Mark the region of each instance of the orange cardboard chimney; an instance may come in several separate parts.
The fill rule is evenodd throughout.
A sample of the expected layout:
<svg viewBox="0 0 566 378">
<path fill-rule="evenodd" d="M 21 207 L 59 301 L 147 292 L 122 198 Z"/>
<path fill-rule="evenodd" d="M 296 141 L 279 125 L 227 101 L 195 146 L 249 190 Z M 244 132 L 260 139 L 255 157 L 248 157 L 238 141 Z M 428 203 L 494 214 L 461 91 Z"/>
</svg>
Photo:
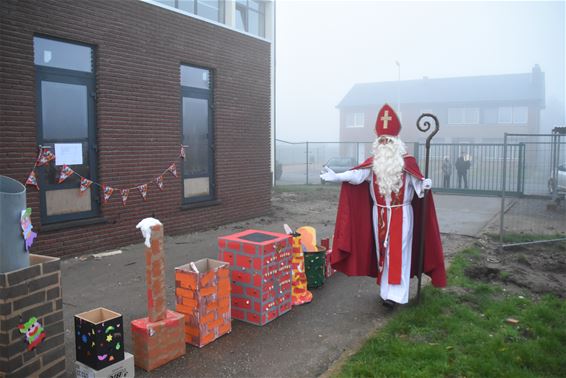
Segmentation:
<svg viewBox="0 0 566 378">
<path fill-rule="evenodd" d="M 223 335 L 231 331 L 230 282 L 230 269 L 228 263 L 207 258 L 175 268 L 176 292 L 176 310 L 185 315 L 185 342 L 198 347 L 202 347 Z"/>
</svg>

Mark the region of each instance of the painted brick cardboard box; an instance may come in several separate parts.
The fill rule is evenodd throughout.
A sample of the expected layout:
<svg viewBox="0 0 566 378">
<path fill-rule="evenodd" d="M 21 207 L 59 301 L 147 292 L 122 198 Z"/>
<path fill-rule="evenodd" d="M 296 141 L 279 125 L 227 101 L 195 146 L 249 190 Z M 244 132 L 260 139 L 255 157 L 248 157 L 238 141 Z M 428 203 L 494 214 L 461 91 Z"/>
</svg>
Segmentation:
<svg viewBox="0 0 566 378">
<path fill-rule="evenodd" d="M 227 333 L 231 332 L 230 274 L 229 263 L 206 258 L 193 263 L 199 272 L 194 271 L 192 267 L 188 264 L 175 268 L 176 292 L 176 311 L 185 315 L 185 342 L 196 346 L 202 347 Z"/>
<path fill-rule="evenodd" d="M 292 272 L 291 268 L 292 250 L 292 239 L 291 235 L 255 230 L 247 230 L 242 232 L 222 237 L 218 239 L 219 251 L 219 259 L 230 263 L 232 286 L 232 318 L 258 325 L 264 325 L 291 309 L 291 286 Z"/>
<path fill-rule="evenodd" d="M 9 272 L 0 273 L 0 378 L 11 377 L 46 376 L 50 377 L 63 376 L 65 372 L 64 326 L 63 321 L 60 263 L 58 258 L 29 254 L 30 263 L 29 267 Z M 43 328 L 44 337 L 35 340 L 40 342 L 34 347 L 30 347 L 31 333 L 23 334 L 18 326 L 33 319 Z"/>
<path fill-rule="evenodd" d="M 123 320 L 122 315 L 104 308 L 98 308 L 75 315 L 74 319 L 75 327 L 75 338 L 76 360 L 96 370 L 100 370 L 124 359 Z"/>
</svg>

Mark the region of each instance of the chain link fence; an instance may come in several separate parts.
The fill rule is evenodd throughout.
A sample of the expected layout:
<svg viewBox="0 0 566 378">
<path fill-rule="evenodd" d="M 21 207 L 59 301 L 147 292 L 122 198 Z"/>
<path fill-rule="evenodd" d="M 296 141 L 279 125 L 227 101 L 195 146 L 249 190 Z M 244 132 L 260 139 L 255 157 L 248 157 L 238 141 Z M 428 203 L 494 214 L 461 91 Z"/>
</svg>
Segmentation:
<svg viewBox="0 0 566 378">
<path fill-rule="evenodd" d="M 504 163 L 501 168 L 505 171 L 514 170 L 517 163 L 510 147 L 517 145 L 522 145 L 522 177 L 519 183 L 523 188 L 517 193 L 514 180 L 509 180 L 509 175 L 502 176 L 501 191 L 501 204 L 499 238 L 503 247 L 520 244 L 533 243 L 555 240 L 566 240 L 566 207 L 565 203 L 566 183 L 566 136 L 556 133 L 551 134 L 505 134 L 504 143 Z"/>
</svg>

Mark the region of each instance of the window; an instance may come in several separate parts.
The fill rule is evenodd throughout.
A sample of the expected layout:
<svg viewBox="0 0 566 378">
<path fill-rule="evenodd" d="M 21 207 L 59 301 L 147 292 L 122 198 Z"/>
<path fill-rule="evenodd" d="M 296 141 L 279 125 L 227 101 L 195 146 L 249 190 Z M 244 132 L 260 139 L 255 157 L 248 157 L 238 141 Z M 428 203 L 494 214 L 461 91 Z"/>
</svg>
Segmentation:
<svg viewBox="0 0 566 378">
<path fill-rule="evenodd" d="M 96 182 L 95 123 L 95 78 L 93 66 L 93 49 L 88 46 L 41 37 L 34 37 L 34 59 L 36 74 L 37 122 L 37 140 L 39 144 L 48 148 L 57 156 L 53 164 L 38 167 L 41 204 L 41 220 L 43 224 L 87 218 L 98 215 L 98 191 L 92 186 L 83 193 L 79 191 L 80 177 L 73 174 L 62 183 L 58 184 L 58 175 L 62 165 L 66 164 L 78 174 Z M 54 151 L 64 149 L 73 150 L 72 157 L 63 158 Z"/>
<path fill-rule="evenodd" d="M 224 16 L 223 12 L 224 8 L 224 0 L 154 0 L 162 4 L 178 9 L 194 14 L 198 15 L 207 19 L 218 22 L 224 22 Z"/>
<path fill-rule="evenodd" d="M 527 124 L 528 122 L 528 107 L 513 107 L 513 123 L 516 124 Z"/>
<path fill-rule="evenodd" d="M 360 112 L 356 112 L 358 113 L 348 113 L 346 116 L 346 127 L 349 128 L 363 128 L 364 126 L 364 113 Z"/>
<path fill-rule="evenodd" d="M 498 123 L 512 123 L 512 116 L 513 110 L 512 112 L 513 107 L 500 107 L 498 111 Z"/>
<path fill-rule="evenodd" d="M 479 124 L 479 108 L 448 108 L 448 124 Z"/>
<path fill-rule="evenodd" d="M 253 0 L 236 0 L 236 29 L 244 31 L 263 37 L 265 36 L 265 6 L 263 1 Z"/>
<path fill-rule="evenodd" d="M 181 73 L 182 117 L 182 142 L 185 147 L 186 158 L 183 163 L 183 179 L 184 187 L 183 194 L 184 202 L 189 203 L 210 200 L 214 198 L 215 189 L 213 159 L 214 155 L 213 145 L 212 102 L 211 79 L 210 70 L 190 66 L 182 65 L 180 69 Z"/>
<path fill-rule="evenodd" d="M 528 124 L 528 107 L 520 106 L 518 107 L 499 107 L 498 112 L 498 123 L 503 124 Z"/>
</svg>

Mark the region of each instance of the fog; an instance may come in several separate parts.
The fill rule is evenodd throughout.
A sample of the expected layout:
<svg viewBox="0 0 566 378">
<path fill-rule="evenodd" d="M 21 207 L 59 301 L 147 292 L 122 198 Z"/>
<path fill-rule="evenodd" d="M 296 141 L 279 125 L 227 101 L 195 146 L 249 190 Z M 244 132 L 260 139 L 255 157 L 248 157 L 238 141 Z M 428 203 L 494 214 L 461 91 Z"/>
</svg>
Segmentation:
<svg viewBox="0 0 566 378">
<path fill-rule="evenodd" d="M 537 63 L 545 75 L 546 107 L 541 113 L 541 128 L 545 133 L 558 124 L 564 124 L 565 102 L 565 5 L 563 1 L 545 2 L 427 2 L 343 1 L 305 1 L 277 0 L 276 5 L 276 138 L 292 142 L 307 141 L 339 141 L 339 112 L 336 106 L 356 83 L 395 81 L 414 80 L 426 77 L 431 79 L 457 77 L 530 73 Z M 393 105 L 398 93 L 391 93 Z"/>
</svg>

